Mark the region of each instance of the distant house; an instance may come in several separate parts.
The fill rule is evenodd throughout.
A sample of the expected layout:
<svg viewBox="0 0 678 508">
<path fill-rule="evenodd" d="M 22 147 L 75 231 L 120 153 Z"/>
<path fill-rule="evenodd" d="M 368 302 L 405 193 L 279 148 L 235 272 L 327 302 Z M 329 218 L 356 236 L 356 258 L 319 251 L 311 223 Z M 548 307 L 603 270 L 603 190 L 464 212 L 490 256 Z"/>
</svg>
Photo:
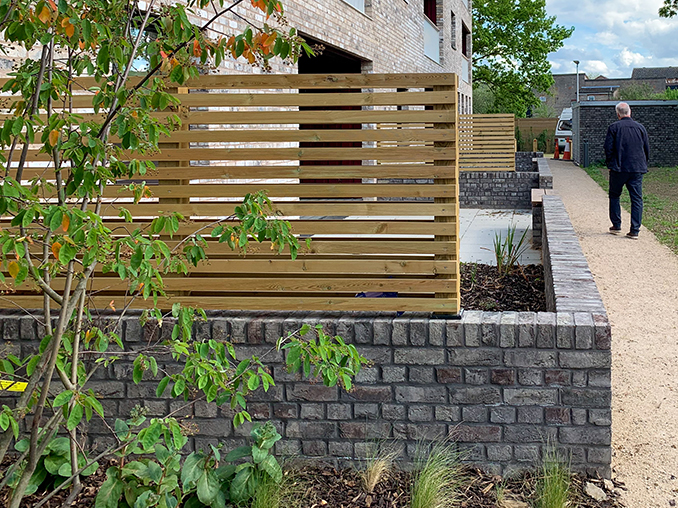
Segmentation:
<svg viewBox="0 0 678 508">
<path fill-rule="evenodd" d="M 605 101 L 616 100 L 620 89 L 633 84 L 650 86 L 655 92 L 660 93 L 670 88 L 678 88 L 678 67 L 659 67 L 655 68 L 637 68 L 633 70 L 631 78 L 608 78 L 604 76 L 599 76 L 595 78 L 590 78 L 584 73 L 580 73 L 579 80 L 579 89 L 580 101 Z M 558 113 L 564 108 L 570 107 L 572 101 L 576 101 L 577 96 L 576 73 L 569 74 L 554 74 L 554 84 L 550 90 L 551 95 L 542 94 L 541 99 Z"/>
</svg>

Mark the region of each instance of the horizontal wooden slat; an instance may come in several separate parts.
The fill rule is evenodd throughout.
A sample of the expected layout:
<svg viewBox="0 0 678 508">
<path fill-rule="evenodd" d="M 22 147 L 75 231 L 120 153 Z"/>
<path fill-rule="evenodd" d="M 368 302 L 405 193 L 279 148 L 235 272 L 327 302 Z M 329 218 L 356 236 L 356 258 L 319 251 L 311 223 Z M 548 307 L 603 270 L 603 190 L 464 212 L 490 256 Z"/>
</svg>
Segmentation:
<svg viewBox="0 0 678 508">
<path fill-rule="evenodd" d="M 172 94 L 174 98 L 179 99 L 182 107 L 301 107 L 376 106 L 419 106 L 441 104 L 456 104 L 456 95 L 449 92 L 419 92 L 343 93 L 280 93 L 268 92 L 266 93 L 206 93 Z M 66 106 L 81 109 L 92 108 L 93 94 L 80 94 L 72 96 L 72 101 L 66 101 Z M 12 101 L 19 100 L 19 96 L 0 96 L 0 107 L 7 107 Z M 57 108 L 63 107 L 63 101 L 58 101 L 53 105 Z"/>
<path fill-rule="evenodd" d="M 245 148 L 239 149 L 210 148 L 164 149 L 159 153 L 151 154 L 125 154 L 130 159 L 160 161 L 178 161 L 205 160 L 228 161 L 271 160 L 302 160 L 306 161 L 321 160 L 365 160 L 378 159 L 393 162 L 433 159 L 446 160 L 455 160 L 457 151 L 453 148 L 439 148 L 431 147 L 391 149 L 385 148 L 343 148 L 271 148 L 264 150 L 259 148 L 249 149 Z M 27 161 L 50 161 L 50 154 L 41 153 L 37 151 L 29 151 Z"/>
<path fill-rule="evenodd" d="M 409 254 L 435 254 L 456 255 L 455 247 L 456 241 L 445 242 L 429 240 L 385 240 L 363 239 L 359 240 L 337 239 L 314 239 L 308 247 L 302 246 L 299 252 L 299 256 L 322 254 Z M 227 243 L 219 243 L 209 241 L 206 250 L 208 256 L 225 254 L 229 256 L 232 252 Z M 271 250 L 268 242 L 261 244 L 250 244 L 247 249 L 248 255 L 261 254 L 270 255 Z M 168 241 L 168 247 L 173 248 L 176 242 Z"/>
<path fill-rule="evenodd" d="M 139 177 L 139 181 L 153 179 L 255 179 L 278 178 L 337 179 L 370 178 L 421 178 L 425 176 L 429 178 L 454 178 L 456 174 L 455 166 L 434 166 L 430 164 L 392 164 L 390 165 L 354 165 L 300 166 L 296 165 L 260 166 L 231 165 L 227 166 L 200 166 L 196 165 L 185 167 L 178 166 L 162 167 Z M 28 179 L 37 176 L 42 176 L 49 179 L 50 174 L 53 175 L 53 169 L 29 167 L 24 170 L 24 178 Z"/>
<path fill-rule="evenodd" d="M 258 130 L 254 139 L 252 129 L 230 129 L 220 130 L 212 129 L 198 129 L 183 131 L 173 131 L 171 138 L 172 142 L 226 142 L 251 143 L 255 140 L 263 141 L 268 143 L 289 142 L 350 142 L 405 141 L 416 142 L 455 141 L 453 130 L 448 129 L 418 128 L 409 128 L 382 130 L 372 129 L 316 130 L 309 129 L 299 130 L 282 129 L 276 130 Z M 161 136 L 161 141 L 167 139 Z"/>
<path fill-rule="evenodd" d="M 238 125 L 243 124 L 352 124 L 386 122 L 421 122 L 454 123 L 456 116 L 454 112 L 442 111 L 409 110 L 395 111 L 371 110 L 331 110 L 329 111 L 284 111 L 218 112 L 204 112 L 176 113 L 164 112 L 151 114 L 155 118 L 163 120 L 171 116 L 177 116 L 185 124 L 216 124 L 221 125 L 234 124 Z M 101 121 L 105 118 L 105 114 L 82 114 L 82 121 Z M 0 117 L 1 122 L 14 116 L 2 113 Z M 39 115 L 45 121 L 46 115 Z"/>
<path fill-rule="evenodd" d="M 382 221 L 343 220 L 291 220 L 292 233 L 298 235 L 373 235 L 433 235 L 454 236 L 457 232 L 456 224 L 428 221 L 401 220 L 388 222 Z M 199 232 L 207 236 L 216 224 L 212 221 L 193 221 L 188 224 L 181 223 L 175 237 L 183 237 Z M 106 220 L 106 226 L 112 229 L 113 235 L 126 235 L 130 225 L 116 220 Z M 150 222 L 137 219 L 132 226 L 144 229 L 148 227 Z M 0 228 L 19 231 L 9 226 L 9 220 L 1 220 Z"/>
<path fill-rule="evenodd" d="M 250 297 L 176 296 L 169 299 L 159 298 L 158 307 L 169 310 L 174 303 L 211 310 L 290 310 L 370 311 L 456 312 L 459 310 L 458 299 L 434 298 L 355 298 L 329 297 Z M 32 296 L 9 295 L 0 299 L 3 307 L 10 308 L 15 305 L 25 309 L 42 309 L 42 297 Z M 90 301 L 97 309 L 108 309 L 112 298 L 108 296 L 98 297 L 94 296 Z M 137 298 L 132 308 L 153 308 L 153 301 Z M 126 302 L 124 296 L 113 299 L 114 306 L 118 309 L 123 308 Z"/>
<path fill-rule="evenodd" d="M 244 277 L 206 277 L 192 276 L 190 277 L 164 277 L 164 284 L 166 292 L 181 291 L 194 291 L 215 293 L 242 292 L 286 292 L 290 293 L 307 292 L 347 292 L 352 293 L 385 291 L 386 292 L 421 293 L 449 292 L 456 283 L 455 279 L 355 278 L 351 279 L 345 276 L 333 278 L 308 277 L 304 278 Z M 93 292 L 110 291 L 125 291 L 128 287 L 128 282 L 115 277 L 94 277 L 88 286 Z M 65 278 L 53 279 L 50 285 L 54 289 L 61 292 L 64 288 Z M 23 284 L 18 290 L 23 291 L 30 290 L 30 284 Z"/>
<path fill-rule="evenodd" d="M 320 88 L 324 89 L 359 88 L 428 88 L 434 86 L 455 86 L 455 75 L 445 73 L 416 73 L 414 74 L 304 74 L 287 74 L 215 75 L 199 76 L 199 78 L 188 80 L 183 86 L 190 88 L 201 89 L 295 89 L 301 88 L 306 89 Z M 86 77 L 79 77 L 74 83 L 74 88 L 81 88 L 85 90 L 100 85 L 94 78 Z M 142 77 L 129 77 L 128 86 L 135 86 L 141 81 Z M 0 78 L 0 86 L 4 85 L 10 78 Z"/>
<path fill-rule="evenodd" d="M 319 203 L 277 202 L 273 206 L 282 216 L 373 216 L 454 216 L 456 212 L 454 203 L 444 204 L 422 203 L 378 202 L 323 202 Z M 161 212 L 178 212 L 186 216 L 226 217 L 234 214 L 234 208 L 239 204 L 234 202 L 214 203 L 203 203 L 175 204 L 117 204 L 115 208 L 105 204 L 101 211 L 102 216 L 118 215 L 117 209 L 122 206 L 135 216 L 146 217 L 155 217 Z"/>
<path fill-rule="evenodd" d="M 153 196 L 158 198 L 217 197 L 243 197 L 248 193 L 254 193 L 265 190 L 269 197 L 286 197 L 290 196 L 312 198 L 346 198 L 375 197 L 416 197 L 421 198 L 432 197 L 455 197 L 457 190 L 455 185 L 411 184 L 321 184 L 290 184 L 259 183 L 255 184 L 204 184 L 182 185 L 150 185 L 149 189 Z M 132 192 L 109 185 L 104 192 L 104 197 L 133 197 Z"/>
</svg>

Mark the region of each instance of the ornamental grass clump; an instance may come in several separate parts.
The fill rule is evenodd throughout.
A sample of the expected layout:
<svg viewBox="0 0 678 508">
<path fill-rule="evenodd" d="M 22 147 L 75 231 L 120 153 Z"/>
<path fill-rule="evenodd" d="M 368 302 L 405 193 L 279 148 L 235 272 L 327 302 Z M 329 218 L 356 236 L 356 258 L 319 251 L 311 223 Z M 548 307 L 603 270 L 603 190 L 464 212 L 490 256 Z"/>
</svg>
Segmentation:
<svg viewBox="0 0 678 508">
<path fill-rule="evenodd" d="M 568 467 L 560 461 L 553 447 L 548 446 L 544 453 L 543 462 L 536 486 L 536 501 L 535 508 L 566 508 L 572 506 L 569 499 L 570 495 L 571 474 Z"/>
<path fill-rule="evenodd" d="M 393 467 L 395 461 L 399 454 L 397 450 L 386 448 L 380 448 L 374 456 L 368 457 L 365 470 L 361 471 L 360 475 L 364 489 L 367 494 L 373 493 L 376 486 L 382 481 L 387 478 Z"/>
<path fill-rule="evenodd" d="M 420 447 L 422 451 L 417 458 L 411 489 L 411 508 L 451 508 L 457 505 L 460 498 L 460 488 L 463 482 L 462 468 L 459 454 L 455 449 L 454 443 L 445 440 L 428 447 Z"/>
</svg>

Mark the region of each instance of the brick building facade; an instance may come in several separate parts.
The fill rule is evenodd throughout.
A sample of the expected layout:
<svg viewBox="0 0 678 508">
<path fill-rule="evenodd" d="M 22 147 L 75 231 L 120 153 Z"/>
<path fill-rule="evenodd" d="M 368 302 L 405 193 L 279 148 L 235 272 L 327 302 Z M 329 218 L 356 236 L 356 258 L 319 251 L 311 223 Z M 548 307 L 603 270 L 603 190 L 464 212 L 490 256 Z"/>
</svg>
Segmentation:
<svg viewBox="0 0 678 508">
<path fill-rule="evenodd" d="M 326 47 L 330 53 L 338 53 L 355 62 L 359 73 L 425 73 L 452 72 L 460 75 L 460 110 L 470 113 L 472 101 L 471 72 L 471 0 L 283 0 L 288 20 L 305 37 Z M 262 12 L 251 7 L 250 2 L 244 2 L 234 9 L 235 15 L 226 15 L 213 25 L 210 35 L 216 38 L 224 34 L 241 33 L 246 27 L 246 19 L 258 24 L 264 23 Z M 217 72 L 228 73 L 242 73 L 259 72 L 242 59 L 235 61 L 226 59 Z M 0 56 L 0 73 L 7 73 L 14 62 L 25 56 L 25 52 L 10 50 L 10 54 Z M 273 73 L 300 73 L 299 67 L 273 62 Z M 201 12 L 195 23 L 208 18 L 208 12 Z M 315 59 L 311 59 L 306 73 L 312 73 Z M 139 3 L 141 11 L 146 6 L 144 1 Z M 343 71 L 337 68 L 334 73 Z"/>
</svg>

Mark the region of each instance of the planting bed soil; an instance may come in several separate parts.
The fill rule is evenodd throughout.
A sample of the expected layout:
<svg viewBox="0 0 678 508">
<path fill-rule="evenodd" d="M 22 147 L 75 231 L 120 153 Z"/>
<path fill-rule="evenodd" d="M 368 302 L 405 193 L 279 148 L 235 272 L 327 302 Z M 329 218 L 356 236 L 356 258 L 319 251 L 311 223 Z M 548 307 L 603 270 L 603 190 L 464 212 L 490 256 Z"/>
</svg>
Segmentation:
<svg viewBox="0 0 678 508">
<path fill-rule="evenodd" d="M 327 466 L 311 466 L 286 472 L 283 491 L 290 493 L 281 501 L 280 508 L 410 508 L 410 497 L 411 473 L 399 471 L 389 472 L 369 494 L 365 492 L 359 472 L 353 469 L 340 470 Z M 536 475 L 524 474 L 509 480 L 504 480 L 500 477 L 486 474 L 476 468 L 467 468 L 464 472 L 464 481 L 461 487 L 459 500 L 456 506 L 463 508 L 530 508 L 534 506 Z M 606 484 L 601 480 L 574 475 L 571 484 L 571 506 L 582 508 L 620 508 L 624 506 L 618 502 L 619 484 Z M 84 479 L 82 492 L 71 506 L 79 508 L 92 508 L 98 489 L 105 479 L 105 467 L 100 467 L 97 473 Z M 47 502 L 44 508 L 60 508 L 69 493 L 63 490 Z M 587 483 L 595 485 L 605 494 L 605 500 L 597 501 L 584 492 Z M 45 493 L 37 493 L 24 500 L 22 507 L 29 508 L 41 500 Z M 9 492 L 6 488 L 0 495 L 0 506 L 7 506 Z"/>
<path fill-rule="evenodd" d="M 546 311 L 546 304 L 544 282 L 543 265 L 532 265 L 518 266 L 508 274 L 504 275 L 500 274 L 495 266 L 473 263 L 461 263 L 461 305 L 464 310 L 503 311 L 528 311 L 535 312 Z"/>
</svg>

